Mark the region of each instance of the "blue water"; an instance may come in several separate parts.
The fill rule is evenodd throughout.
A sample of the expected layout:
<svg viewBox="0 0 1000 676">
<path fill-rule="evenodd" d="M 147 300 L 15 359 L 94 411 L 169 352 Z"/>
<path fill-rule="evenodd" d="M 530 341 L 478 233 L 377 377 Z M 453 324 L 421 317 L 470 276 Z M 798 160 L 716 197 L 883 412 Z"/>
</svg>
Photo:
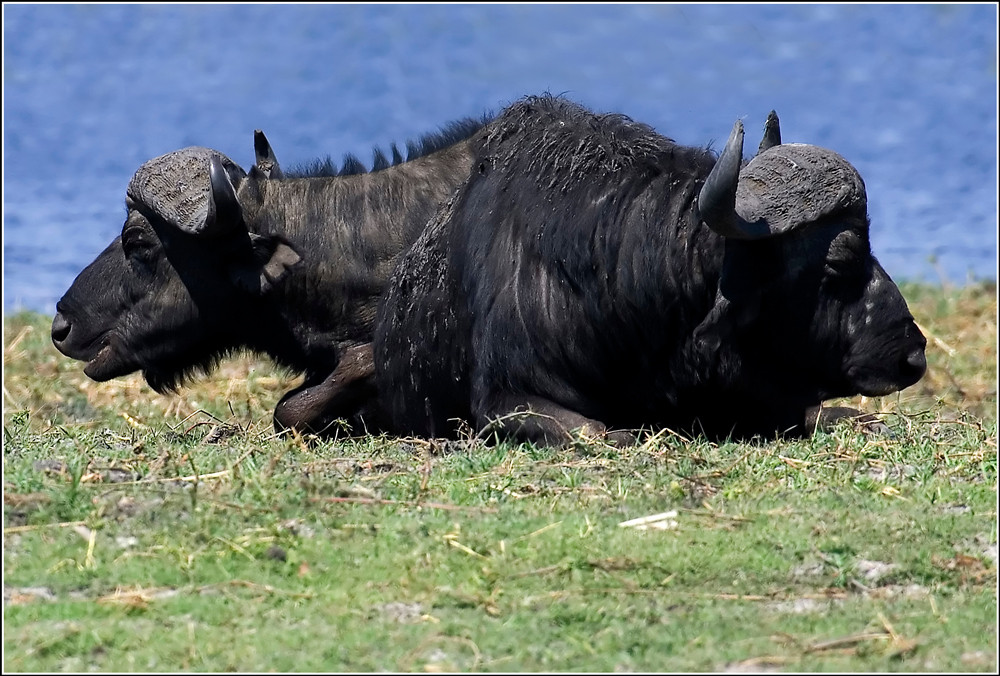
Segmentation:
<svg viewBox="0 0 1000 676">
<path fill-rule="evenodd" d="M 753 153 L 768 110 L 778 109 L 784 141 L 807 142 L 835 149 L 857 166 L 868 187 L 874 251 L 893 278 L 963 283 L 971 279 L 997 279 L 997 10 L 995 4 L 950 5 L 19 5 L 3 5 L 4 52 L 3 247 L 4 313 L 23 307 L 48 313 L 79 271 L 121 231 L 126 186 L 134 171 L 149 158 L 189 145 L 213 146 L 247 168 L 253 163 L 252 132 L 264 128 L 285 167 L 351 152 L 369 163 L 373 146 L 401 145 L 454 119 L 497 110 L 526 94 L 563 93 L 599 112 L 622 112 L 683 143 L 720 147 L 737 117 L 748 125 L 747 153 Z"/>
</svg>

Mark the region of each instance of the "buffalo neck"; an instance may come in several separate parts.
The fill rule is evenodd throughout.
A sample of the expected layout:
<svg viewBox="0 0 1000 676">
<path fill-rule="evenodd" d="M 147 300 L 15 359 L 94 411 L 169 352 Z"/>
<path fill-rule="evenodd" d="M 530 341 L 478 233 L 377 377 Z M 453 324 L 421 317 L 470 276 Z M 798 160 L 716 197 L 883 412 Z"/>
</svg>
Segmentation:
<svg viewBox="0 0 1000 676">
<path fill-rule="evenodd" d="M 256 234 L 284 238 L 302 258 L 281 285 L 261 300 L 276 326 L 262 328 L 261 344 L 253 346 L 293 368 L 321 372 L 334 367 L 343 349 L 371 341 L 376 307 L 397 260 L 421 232 L 425 224 L 469 175 L 473 140 L 467 139 L 434 153 L 377 171 L 345 176 L 268 180 L 261 183 L 259 207 L 247 225 Z"/>
</svg>

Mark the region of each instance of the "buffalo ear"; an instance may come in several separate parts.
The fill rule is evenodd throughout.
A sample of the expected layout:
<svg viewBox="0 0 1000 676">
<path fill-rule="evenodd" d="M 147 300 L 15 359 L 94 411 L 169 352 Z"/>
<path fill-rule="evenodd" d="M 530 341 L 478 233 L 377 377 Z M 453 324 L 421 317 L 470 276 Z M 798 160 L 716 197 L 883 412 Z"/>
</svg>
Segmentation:
<svg viewBox="0 0 1000 676">
<path fill-rule="evenodd" d="M 250 256 L 241 256 L 229 266 L 229 272 L 234 284 L 245 291 L 255 295 L 266 295 L 282 283 L 292 269 L 301 262 L 302 258 L 294 246 L 282 238 L 273 236 L 264 236 L 249 233 L 251 252 Z"/>
<path fill-rule="evenodd" d="M 693 343 L 698 354 L 704 356 L 713 356 L 718 354 L 725 339 L 729 338 L 730 328 L 721 320 L 725 317 L 728 304 L 724 299 L 718 299 L 710 312 L 692 333 Z"/>
<path fill-rule="evenodd" d="M 301 262 L 301 257 L 295 249 L 288 243 L 282 241 L 277 243 L 272 250 L 267 262 L 262 266 L 259 277 L 262 293 L 267 293 L 272 287 L 279 285 L 290 271 Z"/>
</svg>

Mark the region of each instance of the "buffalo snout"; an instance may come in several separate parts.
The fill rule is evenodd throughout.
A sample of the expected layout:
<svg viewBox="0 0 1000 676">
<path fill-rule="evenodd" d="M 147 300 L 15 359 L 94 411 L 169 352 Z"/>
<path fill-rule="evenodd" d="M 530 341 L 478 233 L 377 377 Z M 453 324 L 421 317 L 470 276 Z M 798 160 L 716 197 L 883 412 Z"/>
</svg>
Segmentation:
<svg viewBox="0 0 1000 676">
<path fill-rule="evenodd" d="M 71 328 L 71 324 L 61 313 L 57 313 L 52 321 L 51 334 L 52 339 L 57 348 L 68 338 Z"/>
<path fill-rule="evenodd" d="M 927 366 L 925 353 L 926 343 L 926 339 L 919 330 L 914 325 L 915 336 L 911 336 L 915 344 L 905 355 L 903 362 L 899 367 L 900 378 L 905 387 L 914 384 L 922 378 L 926 371 Z"/>
<path fill-rule="evenodd" d="M 93 358 L 93 339 L 88 339 L 82 334 L 79 327 L 75 327 L 73 322 L 62 313 L 57 311 L 51 326 L 51 338 L 55 347 L 64 355 L 77 360 L 87 361 Z"/>
</svg>

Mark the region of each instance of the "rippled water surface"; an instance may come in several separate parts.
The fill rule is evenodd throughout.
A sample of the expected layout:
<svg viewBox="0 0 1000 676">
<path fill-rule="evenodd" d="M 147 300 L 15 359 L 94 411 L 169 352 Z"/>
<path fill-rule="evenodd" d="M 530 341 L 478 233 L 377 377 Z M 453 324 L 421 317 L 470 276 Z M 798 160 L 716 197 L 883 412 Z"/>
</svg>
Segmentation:
<svg viewBox="0 0 1000 676">
<path fill-rule="evenodd" d="M 285 167 L 351 152 L 368 161 L 374 146 L 401 145 L 452 120 L 498 110 L 525 94 L 563 93 L 599 112 L 622 112 L 685 144 L 721 146 L 737 117 L 747 124 L 749 153 L 770 108 L 778 109 L 784 140 L 817 144 L 839 151 L 859 169 L 868 188 L 874 252 L 895 279 L 995 279 L 997 250 L 997 11 L 995 5 L 156 5 L 4 5 L 4 147 L 3 152 L 4 312 L 24 307 L 48 313 L 78 273 L 121 231 L 126 186 L 135 169 L 152 157 L 189 145 L 213 146 L 247 168 L 253 163 L 252 132 L 264 128 Z"/>
</svg>

